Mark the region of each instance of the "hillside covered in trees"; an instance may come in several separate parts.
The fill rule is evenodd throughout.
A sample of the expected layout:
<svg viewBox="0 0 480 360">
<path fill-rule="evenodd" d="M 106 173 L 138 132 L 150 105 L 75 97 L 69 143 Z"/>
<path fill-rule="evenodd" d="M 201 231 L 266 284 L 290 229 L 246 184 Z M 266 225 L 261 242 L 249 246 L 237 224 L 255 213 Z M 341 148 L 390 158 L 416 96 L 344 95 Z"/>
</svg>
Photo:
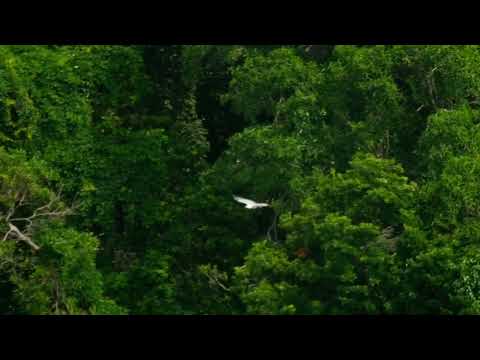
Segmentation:
<svg viewBox="0 0 480 360">
<path fill-rule="evenodd" d="M 25 46 L 0 45 L 0 314 L 105 315 L 194 315 L 467 314 L 480 314 L 480 46 L 215 45 L 117 46 Z M 249 210 L 233 199 L 234 195 L 271 205 Z"/>
</svg>

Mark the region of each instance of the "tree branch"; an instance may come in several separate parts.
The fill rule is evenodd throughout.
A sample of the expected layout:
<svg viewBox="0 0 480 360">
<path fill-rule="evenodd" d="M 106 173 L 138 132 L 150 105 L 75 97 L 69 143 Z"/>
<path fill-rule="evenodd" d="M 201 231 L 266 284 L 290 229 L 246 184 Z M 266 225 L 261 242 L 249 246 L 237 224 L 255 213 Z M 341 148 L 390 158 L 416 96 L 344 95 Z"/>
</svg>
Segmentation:
<svg viewBox="0 0 480 360">
<path fill-rule="evenodd" d="M 73 213 L 73 208 L 68 208 L 62 209 L 60 203 L 60 192 L 52 195 L 48 203 L 34 210 L 32 215 L 28 217 L 21 217 L 13 218 L 16 210 L 20 207 L 24 205 L 27 194 L 27 192 L 16 192 L 14 203 L 5 216 L 5 221 L 9 227 L 9 229 L 3 237 L 2 241 L 5 241 L 10 238 L 25 242 L 37 252 L 40 248 L 32 239 L 33 227 L 36 220 L 42 217 L 51 218 L 62 218 L 72 213 Z M 16 222 L 23 222 L 28 224 L 21 230 L 14 224 Z"/>
<path fill-rule="evenodd" d="M 4 239 L 5 240 L 10 233 L 14 234 L 18 240 L 23 241 L 33 248 L 36 252 L 37 251 L 41 248 L 38 245 L 33 242 L 31 238 L 20 231 L 16 226 L 11 223 L 9 223 L 10 230 L 7 234 Z"/>
<path fill-rule="evenodd" d="M 203 273 L 208 277 L 210 281 L 212 281 L 222 288 L 225 291 L 230 292 L 231 290 L 222 284 L 217 278 L 212 276 L 207 272 Z"/>
</svg>

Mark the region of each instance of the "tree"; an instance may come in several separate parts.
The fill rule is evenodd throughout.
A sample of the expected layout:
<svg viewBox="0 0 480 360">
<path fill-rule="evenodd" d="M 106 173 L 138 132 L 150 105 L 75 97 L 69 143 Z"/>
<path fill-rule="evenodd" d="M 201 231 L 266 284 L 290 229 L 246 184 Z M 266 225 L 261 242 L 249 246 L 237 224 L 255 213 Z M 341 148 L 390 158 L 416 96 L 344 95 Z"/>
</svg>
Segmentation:
<svg viewBox="0 0 480 360">
<path fill-rule="evenodd" d="M 48 187 L 57 179 L 55 173 L 49 170 L 45 163 L 36 159 L 28 160 L 23 153 L 10 154 L 2 149 L 0 155 L 1 188 L 0 193 L 0 228 L 3 236 L 0 248 L 1 265 L 0 270 L 14 287 L 13 293 L 18 307 L 17 311 L 32 314 L 61 314 L 96 313 L 109 304 L 108 312 L 125 312 L 110 300 L 103 296 L 102 278 L 95 265 L 95 258 L 98 247 L 98 240 L 90 234 L 80 233 L 65 226 L 64 217 L 70 214 L 72 209 L 65 206 L 60 197 Z"/>
<path fill-rule="evenodd" d="M 358 154 L 351 163 L 351 169 L 344 174 L 332 173 L 325 175 L 317 171 L 309 181 L 296 180 L 295 184 L 303 189 L 299 193 L 301 206 L 299 211 L 288 213 L 281 217 L 281 226 L 286 232 L 286 239 L 279 249 L 270 244 L 259 245 L 249 253 L 244 267 L 236 268 L 240 291 L 247 303 L 254 301 L 258 306 L 254 312 L 266 310 L 264 301 L 271 301 L 267 295 L 276 288 L 275 312 L 287 308 L 296 313 L 373 313 L 394 311 L 394 294 L 400 278 L 400 269 L 395 260 L 396 244 L 401 233 L 405 214 L 412 210 L 415 185 L 408 182 L 400 166 L 389 160 L 378 159 L 370 155 Z M 288 289 L 290 303 L 278 303 L 279 289 Z M 273 268 L 263 268 L 277 263 L 283 265 Z M 272 258 L 264 258 L 269 250 Z M 268 249 L 258 251 L 262 246 Z M 292 292 L 296 294 L 292 302 Z M 300 194 L 307 194 L 303 199 Z"/>
</svg>

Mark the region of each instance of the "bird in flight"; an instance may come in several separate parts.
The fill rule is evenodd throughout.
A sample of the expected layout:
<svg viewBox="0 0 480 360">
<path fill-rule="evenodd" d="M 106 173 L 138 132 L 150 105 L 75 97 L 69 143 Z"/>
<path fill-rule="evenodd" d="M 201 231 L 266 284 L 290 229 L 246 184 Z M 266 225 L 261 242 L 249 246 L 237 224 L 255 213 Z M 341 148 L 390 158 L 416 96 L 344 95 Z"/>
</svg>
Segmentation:
<svg viewBox="0 0 480 360">
<path fill-rule="evenodd" d="M 233 195 L 233 197 L 236 201 L 240 203 L 245 204 L 245 208 L 249 209 L 253 209 L 265 207 L 269 207 L 270 205 L 266 203 L 257 203 L 254 201 L 240 197 Z"/>
</svg>

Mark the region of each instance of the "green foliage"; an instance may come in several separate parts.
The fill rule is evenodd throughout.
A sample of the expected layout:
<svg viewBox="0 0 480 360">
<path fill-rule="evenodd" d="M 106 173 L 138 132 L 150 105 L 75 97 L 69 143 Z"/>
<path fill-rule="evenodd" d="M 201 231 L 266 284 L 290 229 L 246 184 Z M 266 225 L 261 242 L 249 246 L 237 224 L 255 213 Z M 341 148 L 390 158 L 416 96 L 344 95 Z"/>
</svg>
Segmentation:
<svg viewBox="0 0 480 360">
<path fill-rule="evenodd" d="M 377 159 L 372 156 L 358 154 L 351 164 L 352 169 L 343 174 L 332 173 L 325 176 L 318 171 L 308 183 L 313 184 L 313 188 L 304 189 L 307 184 L 302 183 L 302 192 L 310 195 L 302 199 L 300 211 L 282 215 L 281 227 L 286 231 L 286 241 L 279 249 L 267 243 L 257 244 L 250 250 L 243 266 L 236 269 L 239 292 L 251 313 L 311 313 L 326 314 L 355 313 L 389 313 L 394 311 L 394 293 L 400 282 L 401 270 L 395 259 L 397 236 L 381 231 L 387 227 L 401 229 L 403 213 L 412 206 L 415 186 L 408 183 L 401 168 L 392 161 Z"/>
<path fill-rule="evenodd" d="M 477 157 L 459 156 L 461 157 L 453 157 L 448 160 L 440 177 L 437 181 L 432 181 L 424 185 L 422 189 L 422 204 L 429 204 L 429 207 L 423 207 L 424 214 L 425 218 L 429 220 L 434 228 L 441 232 L 450 231 L 459 226 L 467 220 L 476 218 L 477 214 L 477 206 L 480 193 L 477 180 L 479 167 Z"/>
<path fill-rule="evenodd" d="M 37 238 L 42 247 L 42 251 L 39 256 L 32 259 L 29 265 L 31 269 L 27 274 L 20 275 L 16 274 L 12 276 L 13 283 L 17 286 L 16 293 L 19 303 L 24 311 L 30 314 L 78 314 L 97 313 L 107 306 L 116 312 L 120 310 L 111 300 L 103 299 L 102 278 L 95 265 L 95 257 L 99 241 L 90 235 L 79 233 L 73 230 L 59 227 L 45 229 Z"/>
<path fill-rule="evenodd" d="M 480 153 L 479 140 L 480 132 L 477 130 L 478 126 L 477 121 L 478 115 L 477 111 L 465 107 L 457 110 L 447 111 L 441 111 L 432 115 L 428 120 L 428 125 L 420 141 L 418 152 L 423 155 L 422 159 L 425 175 L 431 177 L 438 177 L 441 173 L 450 158 L 456 156 L 469 155 L 474 156 Z"/>
<path fill-rule="evenodd" d="M 283 314 L 296 314 L 296 309 L 295 304 L 299 289 L 295 286 L 281 280 L 283 276 L 286 277 L 292 273 L 292 265 L 287 255 L 282 249 L 276 248 L 265 242 L 260 242 L 253 245 L 246 258 L 244 265 L 235 269 L 236 281 L 236 288 L 247 307 L 247 312 L 251 314 L 262 314 L 266 315 Z"/>
<path fill-rule="evenodd" d="M 137 262 L 131 265 L 128 269 L 118 272 L 110 273 L 107 277 L 107 289 L 120 303 L 130 310 L 130 314 L 175 314 L 181 310 L 175 302 L 176 298 L 176 288 L 175 279 L 171 272 L 171 259 L 157 251 L 148 251 L 142 263 Z"/>
<path fill-rule="evenodd" d="M 293 49 L 280 48 L 265 55 L 261 53 L 249 56 L 242 65 L 233 69 L 229 92 L 225 99 L 232 101 L 235 111 L 242 113 L 249 123 L 264 122 L 274 119 L 277 115 L 279 105 L 293 97 L 301 97 L 315 91 L 321 78 L 321 74 L 314 63 L 306 63 L 297 55 Z M 308 112 L 308 108 L 302 110 Z"/>
<path fill-rule="evenodd" d="M 14 294 L 17 311 L 32 314 L 86 314 L 99 301 L 106 301 L 102 294 L 102 276 L 96 268 L 95 259 L 99 241 L 91 235 L 64 227 L 62 218 L 47 214 L 60 212 L 65 209 L 65 205 L 55 197 L 48 184 L 56 178 L 56 174 L 49 170 L 45 163 L 37 160 L 27 160 L 23 153 L 8 154 L 3 148 L 0 152 L 0 171 L 2 178 L 0 193 L 0 228 L 2 233 L 8 235 L 9 226 L 14 225 L 40 247 L 39 253 L 33 253 L 25 247 L 23 242 L 16 243 L 11 237 L 6 236 L 0 246 L 0 271 L 14 287 Z M 47 209 L 48 204 L 55 205 L 55 209 L 49 209 L 48 213 L 40 212 L 40 209 Z"/>
<path fill-rule="evenodd" d="M 479 314 L 480 186 L 478 112 L 480 85 L 480 46 L 331 45 L 146 45 L 136 46 L 84 45 L 44 46 L 0 45 L 0 314 L 278 314 Z M 252 211 L 232 200 L 234 194 L 272 205 Z"/>
</svg>

